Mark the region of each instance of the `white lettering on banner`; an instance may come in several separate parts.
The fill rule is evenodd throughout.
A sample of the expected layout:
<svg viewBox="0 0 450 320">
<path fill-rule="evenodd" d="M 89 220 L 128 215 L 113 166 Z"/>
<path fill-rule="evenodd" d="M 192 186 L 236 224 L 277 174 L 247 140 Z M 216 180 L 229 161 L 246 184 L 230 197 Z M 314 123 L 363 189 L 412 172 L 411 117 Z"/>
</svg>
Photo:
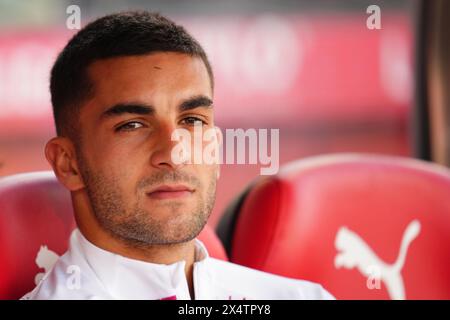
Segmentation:
<svg viewBox="0 0 450 320">
<path fill-rule="evenodd" d="M 413 79 L 410 53 L 408 49 L 407 40 L 402 32 L 396 28 L 388 32 L 382 33 L 380 37 L 379 56 L 380 69 L 379 67 L 381 85 L 387 95 L 393 100 L 399 103 L 406 105 L 410 99 L 412 92 L 412 79 Z"/>
<path fill-rule="evenodd" d="M 0 117 L 4 117 L 13 115 L 30 117 L 44 115 L 51 115 L 51 107 L 49 89 L 49 73 L 56 51 L 50 47 L 36 43 L 26 43 L 5 52 L 0 51 L 0 99 L 1 103 L 0 112 Z"/>
<path fill-rule="evenodd" d="M 264 16 L 257 19 L 250 25 L 243 41 L 241 49 L 242 59 L 237 59 L 241 64 L 239 69 L 243 71 L 243 75 L 249 86 L 253 86 L 255 90 L 262 90 L 277 93 L 281 92 L 293 86 L 303 57 L 299 43 L 295 32 L 287 20 L 274 16 Z M 243 86 L 237 86 L 238 89 L 247 90 L 249 89 Z"/>
<path fill-rule="evenodd" d="M 189 29 L 205 48 L 213 64 L 219 66 L 221 81 L 228 83 L 235 93 L 244 94 L 263 91 L 270 94 L 280 93 L 294 86 L 298 74 L 300 70 L 304 55 L 302 49 L 301 38 L 298 33 L 299 27 L 294 27 L 288 19 L 273 15 L 265 15 L 252 19 L 235 18 L 232 22 L 227 19 L 215 21 L 206 28 L 201 24 L 189 23 Z M 308 34 L 308 27 L 302 28 L 302 34 Z M 245 86 L 236 85 L 237 78 L 240 83 L 245 83 Z"/>
</svg>

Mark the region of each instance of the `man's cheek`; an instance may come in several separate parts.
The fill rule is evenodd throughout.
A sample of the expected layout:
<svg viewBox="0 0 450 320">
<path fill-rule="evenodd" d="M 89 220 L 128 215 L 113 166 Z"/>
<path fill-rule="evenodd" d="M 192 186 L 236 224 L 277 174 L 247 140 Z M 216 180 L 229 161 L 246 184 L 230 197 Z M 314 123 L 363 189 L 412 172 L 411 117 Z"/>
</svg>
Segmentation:
<svg viewBox="0 0 450 320">
<path fill-rule="evenodd" d="M 203 189 L 205 194 L 208 194 L 215 185 L 218 177 L 218 165 L 203 165 L 201 169 L 201 171 L 198 176 L 201 177 L 201 181 L 200 181 L 202 189 Z"/>
</svg>

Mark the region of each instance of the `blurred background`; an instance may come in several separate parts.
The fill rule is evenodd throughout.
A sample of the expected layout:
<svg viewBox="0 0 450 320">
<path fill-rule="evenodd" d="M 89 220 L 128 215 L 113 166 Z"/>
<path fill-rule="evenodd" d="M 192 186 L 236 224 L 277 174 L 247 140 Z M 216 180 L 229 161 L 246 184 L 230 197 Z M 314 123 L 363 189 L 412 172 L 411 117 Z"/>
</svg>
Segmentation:
<svg viewBox="0 0 450 320">
<path fill-rule="evenodd" d="M 80 7 L 82 25 L 99 16 L 116 11 L 130 9 L 147 9 L 157 11 L 184 25 L 205 47 L 214 68 L 216 80 L 215 103 L 217 125 L 222 128 L 280 128 L 280 164 L 308 156 L 338 152 L 365 152 L 407 156 L 412 156 L 413 150 L 411 123 L 414 99 L 414 15 L 415 1 L 351 1 L 256 0 L 110 1 L 54 1 L 48 0 L 26 1 L 0 0 L 0 176 L 21 172 L 51 169 L 45 159 L 43 149 L 47 140 L 55 135 L 48 87 L 49 71 L 56 56 L 76 30 L 68 30 L 66 26 L 66 8 L 73 3 Z M 218 187 L 216 206 L 209 222 L 215 227 L 226 205 L 261 171 L 259 165 L 223 165 Z M 370 30 L 366 27 L 367 7 L 377 3 L 382 9 L 382 30 Z"/>
</svg>

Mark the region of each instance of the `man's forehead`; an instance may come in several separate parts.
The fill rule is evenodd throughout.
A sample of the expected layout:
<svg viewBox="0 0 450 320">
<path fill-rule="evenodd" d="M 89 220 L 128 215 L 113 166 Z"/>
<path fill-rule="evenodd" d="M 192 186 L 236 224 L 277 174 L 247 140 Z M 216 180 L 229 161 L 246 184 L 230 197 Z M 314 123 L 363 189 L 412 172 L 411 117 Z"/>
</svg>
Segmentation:
<svg viewBox="0 0 450 320">
<path fill-rule="evenodd" d="M 173 80 L 186 76 L 193 80 L 204 80 L 209 77 L 206 67 L 203 61 L 200 57 L 187 55 L 187 54 L 171 52 L 159 52 L 146 55 L 128 56 L 116 57 L 98 60 L 92 63 L 88 68 L 88 73 L 93 82 L 102 84 L 105 83 L 116 83 L 121 81 L 129 81 L 137 77 L 141 80 L 159 80 L 170 77 Z"/>
<path fill-rule="evenodd" d="M 156 96 L 167 96 L 175 102 L 194 96 L 202 95 L 212 98 L 209 76 L 201 58 L 178 53 L 165 52 L 139 56 L 130 56 L 110 58 L 94 62 L 88 69 L 88 74 L 93 86 L 93 103 L 104 108 L 110 105 L 127 101 L 147 101 L 151 104 Z"/>
</svg>

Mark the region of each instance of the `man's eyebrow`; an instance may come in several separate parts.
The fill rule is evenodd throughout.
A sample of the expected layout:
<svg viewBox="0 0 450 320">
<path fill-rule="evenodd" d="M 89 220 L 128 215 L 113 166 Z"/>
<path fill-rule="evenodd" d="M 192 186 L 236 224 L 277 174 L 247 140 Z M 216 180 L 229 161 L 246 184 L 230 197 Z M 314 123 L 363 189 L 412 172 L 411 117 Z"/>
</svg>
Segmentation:
<svg viewBox="0 0 450 320">
<path fill-rule="evenodd" d="M 181 112 L 200 107 L 211 108 L 212 108 L 213 102 L 209 97 L 203 95 L 199 95 L 190 98 L 182 102 L 179 106 L 179 111 Z"/>
<path fill-rule="evenodd" d="M 155 111 L 154 107 L 143 103 L 120 103 L 110 107 L 101 114 L 101 118 L 108 118 L 113 116 L 117 116 L 121 115 L 125 113 L 145 115 L 153 114 Z"/>
</svg>

